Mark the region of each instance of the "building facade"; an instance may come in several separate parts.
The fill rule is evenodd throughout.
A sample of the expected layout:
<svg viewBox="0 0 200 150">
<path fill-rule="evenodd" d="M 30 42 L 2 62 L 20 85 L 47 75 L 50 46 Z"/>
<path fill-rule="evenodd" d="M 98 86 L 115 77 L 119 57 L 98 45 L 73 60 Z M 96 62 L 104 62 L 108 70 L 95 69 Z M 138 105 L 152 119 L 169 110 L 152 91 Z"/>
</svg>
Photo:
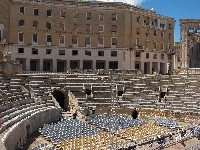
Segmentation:
<svg viewBox="0 0 200 150">
<path fill-rule="evenodd" d="M 200 19 L 182 19 L 178 20 L 180 21 L 181 41 L 180 61 L 180 65 L 182 69 L 195 68 L 200 68 L 200 30 Z"/>
<path fill-rule="evenodd" d="M 157 14 L 155 11 L 119 2 L 93 2 L 41 1 L 30 1 L 14 0 L 10 2 L 9 23 L 9 32 L 1 29 L 1 25 L 5 26 L 4 23 L 0 23 L 0 30 L 4 33 L 7 43 L 4 52 L 11 52 L 11 59 L 18 61 L 22 64 L 23 70 L 28 71 L 41 71 L 64 72 L 70 69 L 141 69 L 143 73 L 149 73 L 156 72 L 166 74 L 172 65 L 172 60 L 174 52 L 174 19 Z"/>
</svg>

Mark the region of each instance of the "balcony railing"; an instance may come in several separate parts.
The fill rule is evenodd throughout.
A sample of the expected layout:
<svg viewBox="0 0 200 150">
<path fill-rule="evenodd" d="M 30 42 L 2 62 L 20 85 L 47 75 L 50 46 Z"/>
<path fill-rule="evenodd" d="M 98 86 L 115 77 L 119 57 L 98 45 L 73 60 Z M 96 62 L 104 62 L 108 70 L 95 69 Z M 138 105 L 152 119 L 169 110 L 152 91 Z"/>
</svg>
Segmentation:
<svg viewBox="0 0 200 150">
<path fill-rule="evenodd" d="M 167 49 L 166 53 L 167 51 L 167 54 L 174 54 L 176 52 L 175 49 Z"/>
<path fill-rule="evenodd" d="M 146 48 L 143 46 L 134 46 L 134 49 L 138 51 L 142 51 Z"/>
</svg>

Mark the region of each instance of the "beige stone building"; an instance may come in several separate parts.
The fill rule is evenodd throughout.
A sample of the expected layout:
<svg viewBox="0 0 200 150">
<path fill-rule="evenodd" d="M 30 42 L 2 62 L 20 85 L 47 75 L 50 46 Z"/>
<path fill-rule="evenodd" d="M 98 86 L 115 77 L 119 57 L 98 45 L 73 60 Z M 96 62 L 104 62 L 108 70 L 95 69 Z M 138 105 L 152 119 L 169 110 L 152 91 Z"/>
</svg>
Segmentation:
<svg viewBox="0 0 200 150">
<path fill-rule="evenodd" d="M 9 12 L 7 13 L 8 17 L 2 18 L 6 12 L 2 12 L 0 23 L 1 38 L 6 44 L 5 48 L 0 48 L 6 52 L 11 52 L 11 59 L 19 61 L 22 65 L 24 71 L 41 71 L 64 72 L 71 68 L 86 69 L 141 69 L 143 73 L 149 73 L 156 72 L 166 74 L 170 68 L 174 69 L 172 64 L 175 52 L 174 49 L 174 25 L 175 19 L 157 14 L 155 11 L 119 2 L 83 2 L 61 1 L 39 1 L 13 0 L 6 5 L 1 7 L 8 8 Z M 2 2 L 6 0 L 0 0 L 2 6 Z"/>
<path fill-rule="evenodd" d="M 180 21 L 181 39 L 181 45 L 180 60 L 180 64 L 182 69 L 195 68 L 200 68 L 200 51 L 199 53 L 200 45 L 200 19 L 181 19 L 178 21 Z"/>
</svg>

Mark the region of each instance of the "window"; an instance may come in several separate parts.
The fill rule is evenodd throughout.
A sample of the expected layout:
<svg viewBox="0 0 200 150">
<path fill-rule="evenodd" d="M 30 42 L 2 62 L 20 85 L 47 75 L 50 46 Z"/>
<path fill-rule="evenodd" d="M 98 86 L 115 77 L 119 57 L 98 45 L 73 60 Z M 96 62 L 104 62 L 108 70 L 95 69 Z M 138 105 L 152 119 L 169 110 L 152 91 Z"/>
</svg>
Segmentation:
<svg viewBox="0 0 200 150">
<path fill-rule="evenodd" d="M 171 38 L 171 33 L 169 33 L 169 41 Z"/>
<path fill-rule="evenodd" d="M 90 42 L 90 37 L 86 37 L 85 41 L 86 45 L 90 45 L 91 41 Z"/>
<path fill-rule="evenodd" d="M 78 18 L 78 12 L 73 12 L 73 18 L 76 18 L 74 19 Z"/>
<path fill-rule="evenodd" d="M 46 49 L 46 54 L 51 54 L 52 49 Z"/>
<path fill-rule="evenodd" d="M 161 38 L 164 38 L 164 32 L 161 32 Z"/>
<path fill-rule="evenodd" d="M 60 11 L 60 16 L 61 18 L 65 18 L 65 12 L 64 11 Z"/>
<path fill-rule="evenodd" d="M 146 35 L 149 35 L 149 29 L 146 29 Z"/>
<path fill-rule="evenodd" d="M 164 54 L 161 54 L 161 59 L 164 59 Z"/>
<path fill-rule="evenodd" d="M 37 34 L 33 34 L 33 40 L 32 38 L 33 42 L 37 42 Z"/>
<path fill-rule="evenodd" d="M 52 26 L 51 22 L 47 22 L 46 27 L 48 28 L 46 29 L 51 29 L 52 27 Z"/>
<path fill-rule="evenodd" d="M 23 42 L 24 40 L 24 33 L 20 32 L 19 34 L 18 32 L 18 40 L 19 42 Z"/>
<path fill-rule="evenodd" d="M 112 32 L 116 32 L 117 30 L 117 25 L 112 25 Z"/>
<path fill-rule="evenodd" d="M 172 24 L 171 23 L 168 25 L 170 30 L 171 28 L 172 30 Z"/>
<path fill-rule="evenodd" d="M 154 36 L 157 36 L 157 33 L 155 29 L 154 32 Z"/>
<path fill-rule="evenodd" d="M 47 10 L 47 17 L 51 17 L 52 15 L 52 10 Z"/>
<path fill-rule="evenodd" d="M 104 26 L 103 25 L 99 25 L 99 32 L 103 32 L 104 30 Z"/>
<path fill-rule="evenodd" d="M 36 54 L 37 56 L 38 52 L 38 49 L 32 48 L 32 54 Z"/>
<path fill-rule="evenodd" d="M 149 48 L 149 41 L 146 41 L 145 43 L 145 47 L 148 48 Z"/>
<path fill-rule="evenodd" d="M 36 8 L 33 9 L 33 14 L 34 16 L 38 16 L 38 9 Z"/>
<path fill-rule="evenodd" d="M 72 44 L 73 44 L 77 45 L 78 43 L 78 37 L 77 36 L 73 36 L 72 39 Z"/>
<path fill-rule="evenodd" d="M 104 51 L 98 51 L 98 56 L 104 56 Z"/>
<path fill-rule="evenodd" d="M 60 23 L 60 30 L 63 30 L 61 31 L 65 30 L 65 23 Z"/>
<path fill-rule="evenodd" d="M 136 19 L 137 23 L 140 23 L 140 17 L 137 17 Z"/>
<path fill-rule="evenodd" d="M 140 57 L 140 52 L 136 52 L 136 57 Z"/>
<path fill-rule="evenodd" d="M 24 25 L 24 20 L 22 19 L 20 20 L 19 21 L 19 27 L 23 27 Z"/>
<path fill-rule="evenodd" d="M 48 35 L 46 36 L 47 40 L 46 38 L 47 42 L 51 42 L 52 41 L 51 36 L 52 35 Z"/>
<path fill-rule="evenodd" d="M 101 45 L 105 44 L 104 43 L 104 38 L 103 37 L 99 37 L 98 39 L 98 43 Z"/>
<path fill-rule="evenodd" d="M 113 22 L 115 20 L 117 20 L 117 14 L 112 14 L 112 18 Z"/>
<path fill-rule="evenodd" d="M 24 48 L 18 48 L 18 53 L 24 53 Z"/>
<path fill-rule="evenodd" d="M 153 43 L 154 47 L 155 50 L 156 48 L 157 44 L 155 40 Z"/>
<path fill-rule="evenodd" d="M 161 50 L 164 50 L 164 43 L 161 43 Z"/>
<path fill-rule="evenodd" d="M 72 50 L 72 55 L 78 55 L 78 50 Z"/>
<path fill-rule="evenodd" d="M 24 14 L 25 11 L 25 7 L 23 6 L 21 6 L 19 10 L 20 15 L 21 14 Z"/>
<path fill-rule="evenodd" d="M 90 56 L 91 56 L 91 51 L 89 51 L 85 50 L 85 55 Z"/>
<path fill-rule="evenodd" d="M 59 55 L 65 55 L 65 50 L 59 50 Z"/>
<path fill-rule="evenodd" d="M 136 46 L 140 46 L 140 39 L 138 37 L 136 40 Z"/>
<path fill-rule="evenodd" d="M 37 28 L 38 26 L 38 21 L 33 21 L 33 28 Z"/>
<path fill-rule="evenodd" d="M 149 53 L 146 53 L 146 58 L 149 58 Z"/>
<path fill-rule="evenodd" d="M 86 13 L 86 19 L 91 19 L 91 13 Z"/>
<path fill-rule="evenodd" d="M 73 31 L 78 31 L 78 26 L 79 25 L 75 24 L 73 26 Z"/>
<path fill-rule="evenodd" d="M 168 44 L 168 49 L 171 49 L 171 44 Z"/>
<path fill-rule="evenodd" d="M 111 51 L 111 57 L 117 57 L 117 51 Z"/>
<path fill-rule="evenodd" d="M 99 15 L 99 20 L 104 20 L 104 15 L 105 14 L 101 13 Z"/>
<path fill-rule="evenodd" d="M 90 24 L 86 24 L 86 32 L 92 31 L 91 30 L 91 25 Z"/>
<path fill-rule="evenodd" d="M 111 38 L 112 45 L 115 45 L 116 47 L 117 43 L 117 38 Z"/>
<path fill-rule="evenodd" d="M 140 34 L 140 28 L 137 28 L 136 31 L 137 34 Z"/>
<path fill-rule="evenodd" d="M 157 59 L 157 54 L 153 54 L 153 59 Z"/>
<path fill-rule="evenodd" d="M 60 44 L 63 45 L 65 44 L 65 36 L 64 35 L 60 35 Z"/>
</svg>

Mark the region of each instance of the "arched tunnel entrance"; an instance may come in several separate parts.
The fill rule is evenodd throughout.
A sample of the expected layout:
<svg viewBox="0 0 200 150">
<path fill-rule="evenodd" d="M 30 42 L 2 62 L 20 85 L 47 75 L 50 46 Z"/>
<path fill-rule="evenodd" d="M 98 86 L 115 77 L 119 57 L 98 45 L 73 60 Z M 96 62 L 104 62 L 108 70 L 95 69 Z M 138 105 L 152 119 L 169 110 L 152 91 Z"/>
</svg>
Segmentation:
<svg viewBox="0 0 200 150">
<path fill-rule="evenodd" d="M 59 104 L 59 105 L 63 110 L 68 111 L 70 110 L 69 105 L 68 99 L 66 97 L 64 93 L 58 90 L 55 90 L 55 92 L 54 90 L 52 94 L 56 100 Z"/>
</svg>

